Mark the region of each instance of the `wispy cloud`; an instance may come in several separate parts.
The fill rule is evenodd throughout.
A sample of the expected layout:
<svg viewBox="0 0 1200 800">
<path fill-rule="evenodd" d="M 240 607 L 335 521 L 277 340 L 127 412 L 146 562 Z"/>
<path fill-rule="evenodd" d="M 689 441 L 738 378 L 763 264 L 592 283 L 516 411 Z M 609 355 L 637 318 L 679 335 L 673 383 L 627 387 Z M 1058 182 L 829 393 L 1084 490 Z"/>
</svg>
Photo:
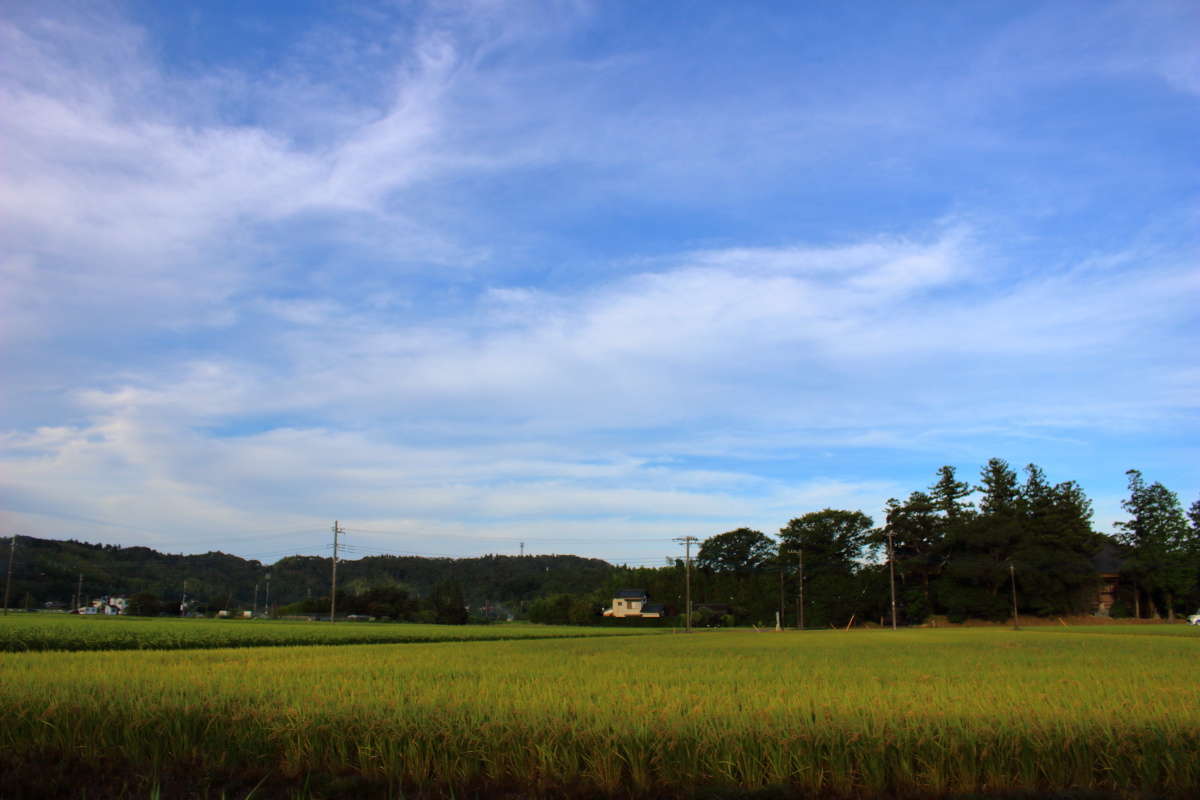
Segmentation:
<svg viewBox="0 0 1200 800">
<path fill-rule="evenodd" d="M 1186 122 L 1195 118 L 1194 12 L 1187 3 L 997 11 L 981 24 L 938 14 L 937 25 L 860 31 L 870 47 L 802 12 L 766 23 L 732 9 L 683 22 L 665 38 L 608 4 L 363 6 L 346 18 L 312 20 L 293 41 L 270 40 L 271 56 L 209 53 L 210 62 L 173 62 L 154 25 L 120 18 L 108 6 L 66 14 L 34 7 L 0 20 L 0 320 L 2 505 L 33 533 L 85 535 L 91 520 L 127 521 L 129 535 L 160 544 L 218 529 L 305 530 L 334 515 L 412 536 L 447 537 L 463 552 L 521 536 L 565 537 L 594 555 L 642 553 L 612 540 L 647 537 L 651 556 L 680 531 L 705 535 L 746 523 L 769 531 L 813 506 L 846 505 L 877 513 L 884 498 L 922 486 L 938 463 L 1006 455 L 1016 463 L 1047 458 L 1067 479 L 1119 473 L 1139 457 L 1138 442 L 1174 429 L 1194 443 L 1196 251 L 1194 171 Z M 1164 444 L 1156 456 L 1187 481 L 1183 457 Z"/>
</svg>

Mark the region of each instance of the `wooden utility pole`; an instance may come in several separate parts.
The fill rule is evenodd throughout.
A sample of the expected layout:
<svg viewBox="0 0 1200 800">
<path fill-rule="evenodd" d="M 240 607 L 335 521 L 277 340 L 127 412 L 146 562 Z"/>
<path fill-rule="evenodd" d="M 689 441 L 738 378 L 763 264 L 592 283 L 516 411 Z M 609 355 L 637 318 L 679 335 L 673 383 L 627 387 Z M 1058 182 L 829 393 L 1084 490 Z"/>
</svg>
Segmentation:
<svg viewBox="0 0 1200 800">
<path fill-rule="evenodd" d="M 794 553 L 783 548 L 783 543 L 779 544 L 778 559 L 780 567 L 780 614 L 782 626 L 786 629 L 785 573 L 784 572 L 785 568 L 786 558 Z M 797 626 L 800 626 L 800 608 L 799 603 L 797 600 L 796 609 Z"/>
<path fill-rule="evenodd" d="M 690 634 L 692 625 L 692 606 L 690 584 L 690 547 L 692 543 L 698 543 L 699 541 L 696 537 L 690 536 L 676 537 L 673 541 L 685 543 L 685 564 L 686 620 L 686 631 Z"/>
<path fill-rule="evenodd" d="M 785 620 L 785 594 L 784 567 L 783 554 L 781 550 L 779 557 L 779 608 L 777 620 L 777 630 L 782 630 Z"/>
<path fill-rule="evenodd" d="M 83 576 L 81 571 L 78 577 L 78 583 L 75 601 L 75 611 L 77 612 L 82 605 L 82 590 Z"/>
<path fill-rule="evenodd" d="M 893 630 L 897 630 L 897 616 L 895 586 L 894 557 L 894 547 L 893 532 L 890 528 L 887 530 L 888 546 L 888 553 L 890 580 L 891 602 L 891 621 Z"/>
<path fill-rule="evenodd" d="M 1010 577 L 1012 593 L 1013 621 L 1013 626 L 1014 630 L 1019 629 L 1018 620 L 1018 610 L 1016 589 L 1015 582 L 1015 570 L 1014 565 L 1010 561 Z"/>
<path fill-rule="evenodd" d="M 264 613 L 269 617 L 273 616 L 271 612 L 270 597 L 270 582 L 271 576 L 270 572 L 267 572 L 265 578 L 266 587 L 265 588 Z"/>
<path fill-rule="evenodd" d="M 331 604 L 330 609 L 330 620 L 331 624 L 335 621 L 336 611 L 337 568 L 338 556 L 338 538 L 341 531 L 339 523 L 335 520 L 333 527 L 333 532 L 334 536 L 333 543 L 332 574 Z"/>
<path fill-rule="evenodd" d="M 805 610 L 804 597 L 804 574 L 803 551 L 802 546 L 797 549 L 798 557 L 798 568 L 799 572 L 798 577 L 799 588 L 798 599 L 798 628 L 802 631 L 805 627 L 805 618 L 804 614 Z"/>
<path fill-rule="evenodd" d="M 10 594 L 11 584 L 13 563 L 15 559 L 16 534 L 11 535 L 10 554 L 8 563 L 4 597 L 4 602 L 3 615 L 7 616 Z"/>
</svg>

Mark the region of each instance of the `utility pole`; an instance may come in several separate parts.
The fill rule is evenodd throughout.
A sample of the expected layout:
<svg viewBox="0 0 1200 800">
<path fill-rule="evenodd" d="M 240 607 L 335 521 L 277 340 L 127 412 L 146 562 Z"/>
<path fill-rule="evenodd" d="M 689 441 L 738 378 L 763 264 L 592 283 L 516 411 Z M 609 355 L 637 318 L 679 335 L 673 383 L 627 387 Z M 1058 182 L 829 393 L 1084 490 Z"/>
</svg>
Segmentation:
<svg viewBox="0 0 1200 800">
<path fill-rule="evenodd" d="M 271 616 L 270 596 L 270 583 L 271 575 L 268 571 L 265 578 L 266 585 L 265 590 L 264 611 L 269 618 Z"/>
<path fill-rule="evenodd" d="M 183 592 L 181 596 L 180 609 L 180 616 L 182 617 L 186 615 L 187 611 L 187 579 L 185 578 L 183 582 Z"/>
<path fill-rule="evenodd" d="M 1018 619 L 1018 610 L 1016 589 L 1015 580 L 1015 569 L 1013 564 L 1010 560 L 1010 578 L 1012 593 L 1013 619 L 1013 630 L 1019 630 Z"/>
<path fill-rule="evenodd" d="M 692 625 L 692 607 L 690 583 L 690 547 L 692 543 L 698 543 L 699 539 L 693 536 L 676 537 L 673 541 L 680 542 L 685 544 L 685 556 L 686 616 L 686 630 L 690 634 Z"/>
<path fill-rule="evenodd" d="M 13 534 L 11 537 L 10 554 L 8 565 L 4 596 L 4 604 L 3 615 L 7 616 L 9 602 L 12 574 L 13 563 L 15 558 L 15 551 L 17 535 Z"/>
<path fill-rule="evenodd" d="M 890 580 L 891 596 L 891 611 L 892 629 L 896 631 L 897 627 L 896 596 L 895 591 L 894 554 L 894 547 L 893 532 L 890 528 L 887 530 L 888 546 L 888 553 Z"/>
<path fill-rule="evenodd" d="M 78 584 L 75 602 L 75 612 L 82 606 L 82 590 L 83 576 L 81 571 L 78 577 Z"/>
<path fill-rule="evenodd" d="M 333 545 L 332 572 L 331 604 L 330 606 L 330 620 L 331 624 L 335 621 L 336 607 L 337 572 L 338 550 L 338 536 L 342 532 L 339 524 L 336 519 L 332 529 L 334 534 Z"/>
<path fill-rule="evenodd" d="M 785 622 L 785 589 L 784 566 L 784 553 L 781 546 L 778 556 L 779 574 L 779 608 L 777 616 L 776 630 L 781 630 Z"/>
<path fill-rule="evenodd" d="M 804 574 L 803 551 L 802 544 L 797 549 L 798 557 L 798 568 L 799 572 L 798 579 L 799 583 L 798 604 L 798 626 L 800 630 L 804 630 L 805 626 L 805 618 L 804 614 L 805 610 L 804 595 Z"/>
<path fill-rule="evenodd" d="M 799 630 L 803 628 L 803 617 L 801 607 L 802 587 L 799 587 L 799 593 L 795 599 L 796 628 Z M 802 573 L 802 551 L 784 550 L 781 542 L 779 553 L 779 559 L 781 567 L 781 572 L 786 561 L 786 557 L 795 554 L 800 556 L 801 575 Z M 781 613 L 784 623 L 784 627 L 786 627 L 786 616 L 783 612 L 785 608 L 783 577 L 781 574 L 781 585 L 780 589 L 781 597 L 780 603 Z"/>
<path fill-rule="evenodd" d="M 258 597 L 259 585 L 256 581 L 254 589 L 254 601 L 253 605 L 252 616 L 257 616 L 258 612 Z"/>
</svg>

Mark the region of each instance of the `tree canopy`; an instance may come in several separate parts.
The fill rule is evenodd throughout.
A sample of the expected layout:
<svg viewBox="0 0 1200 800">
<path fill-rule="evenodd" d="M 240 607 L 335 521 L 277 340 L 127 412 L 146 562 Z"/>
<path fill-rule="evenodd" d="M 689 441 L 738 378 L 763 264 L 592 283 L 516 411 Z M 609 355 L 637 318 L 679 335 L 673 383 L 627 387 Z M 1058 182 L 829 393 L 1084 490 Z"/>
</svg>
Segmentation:
<svg viewBox="0 0 1200 800">
<path fill-rule="evenodd" d="M 1197 580 L 1197 553 L 1195 529 L 1190 527 L 1177 495 L 1158 482 L 1147 484 L 1139 470 L 1127 470 L 1129 495 L 1121 504 L 1131 518 L 1115 525 L 1121 531 L 1120 539 L 1131 551 L 1126 567 L 1136 581 L 1138 592 L 1146 591 L 1151 614 L 1157 617 L 1158 611 L 1155 594 L 1159 594 L 1166 603 L 1168 618 L 1174 618 L 1175 598 L 1194 588 Z"/>
<path fill-rule="evenodd" d="M 761 532 L 744 527 L 710 537 L 701 544 L 697 558 L 697 566 L 702 569 L 718 573 L 749 573 L 759 570 L 776 556 L 775 542 Z"/>
</svg>

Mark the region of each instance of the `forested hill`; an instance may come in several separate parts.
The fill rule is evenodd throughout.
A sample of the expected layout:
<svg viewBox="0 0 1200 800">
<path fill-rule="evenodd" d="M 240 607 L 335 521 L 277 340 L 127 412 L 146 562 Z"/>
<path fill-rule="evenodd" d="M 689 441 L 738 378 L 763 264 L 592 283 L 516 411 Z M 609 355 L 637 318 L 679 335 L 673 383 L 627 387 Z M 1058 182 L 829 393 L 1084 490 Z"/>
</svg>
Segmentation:
<svg viewBox="0 0 1200 800">
<path fill-rule="evenodd" d="M 186 579 L 188 596 L 214 608 L 249 608 L 254 601 L 256 583 L 260 608 L 265 601 L 269 574 L 271 605 L 281 605 L 329 595 L 332 562 L 328 557 L 290 556 L 269 565 L 221 552 L 192 555 L 165 554 L 146 547 L 125 547 L 18 536 L 10 606 L 40 608 L 47 602 L 71 603 L 82 575 L 84 598 L 148 592 L 168 602 L 180 598 Z M 407 556 L 373 556 L 355 560 L 338 560 L 339 593 L 362 593 L 373 588 L 402 587 L 418 597 L 428 597 L 435 586 L 451 580 L 461 585 L 468 604 L 522 602 L 547 594 L 591 592 L 605 586 L 616 568 L 604 561 L 568 555 L 530 555 L 454 559 Z M 8 543 L 4 542 L 3 560 L 7 565 Z"/>
</svg>

